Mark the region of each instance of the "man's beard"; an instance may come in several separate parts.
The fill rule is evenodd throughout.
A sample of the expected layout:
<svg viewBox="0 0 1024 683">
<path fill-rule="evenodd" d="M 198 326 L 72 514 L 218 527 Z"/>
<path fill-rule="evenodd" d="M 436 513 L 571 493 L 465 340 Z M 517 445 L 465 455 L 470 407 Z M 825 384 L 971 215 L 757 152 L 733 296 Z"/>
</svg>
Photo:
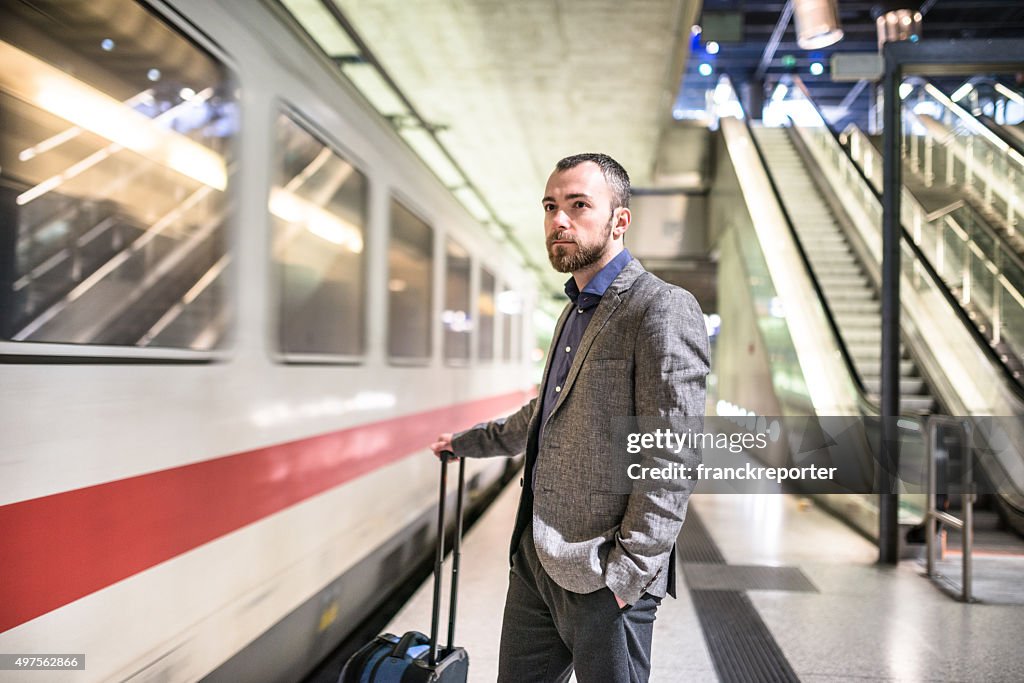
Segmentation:
<svg viewBox="0 0 1024 683">
<path fill-rule="evenodd" d="M 599 261 L 605 255 L 610 243 L 609 237 L 612 231 L 612 220 L 609 220 L 603 239 L 600 243 L 584 244 L 570 237 L 564 233 L 554 233 L 547 241 L 549 260 L 552 266 L 557 272 L 568 273 L 579 271 Z M 567 245 L 554 245 L 553 242 L 572 240 L 576 246 L 574 252 Z"/>
</svg>

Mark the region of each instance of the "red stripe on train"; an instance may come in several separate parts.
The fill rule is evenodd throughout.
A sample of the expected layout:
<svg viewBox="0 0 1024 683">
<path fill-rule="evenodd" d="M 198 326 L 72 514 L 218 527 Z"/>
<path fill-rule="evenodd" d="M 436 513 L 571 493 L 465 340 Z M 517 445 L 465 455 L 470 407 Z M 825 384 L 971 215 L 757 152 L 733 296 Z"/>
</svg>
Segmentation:
<svg viewBox="0 0 1024 683">
<path fill-rule="evenodd" d="M 469 425 L 519 407 L 529 396 L 524 392 L 512 393 L 356 427 L 349 429 L 12 504 L 0 508 L 0 633 L 101 589 L 424 448 L 444 425 Z"/>
</svg>

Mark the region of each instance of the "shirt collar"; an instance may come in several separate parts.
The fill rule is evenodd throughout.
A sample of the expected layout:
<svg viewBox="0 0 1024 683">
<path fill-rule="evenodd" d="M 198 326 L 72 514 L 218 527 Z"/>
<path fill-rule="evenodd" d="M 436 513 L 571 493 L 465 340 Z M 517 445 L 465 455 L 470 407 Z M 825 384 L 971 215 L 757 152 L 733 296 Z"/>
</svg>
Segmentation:
<svg viewBox="0 0 1024 683">
<path fill-rule="evenodd" d="M 584 310 L 596 306 L 608 288 L 619 274 L 633 258 L 626 248 L 602 268 L 587 284 L 580 293 L 574 277 L 570 277 L 565 284 L 565 293 L 572 300 L 573 304 Z"/>
</svg>

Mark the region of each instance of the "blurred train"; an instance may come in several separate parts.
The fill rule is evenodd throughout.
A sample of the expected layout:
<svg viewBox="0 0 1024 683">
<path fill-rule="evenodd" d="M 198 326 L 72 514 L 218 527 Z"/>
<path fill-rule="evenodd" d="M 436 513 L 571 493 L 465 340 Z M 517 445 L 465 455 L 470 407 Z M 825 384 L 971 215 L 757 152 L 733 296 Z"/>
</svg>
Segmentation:
<svg viewBox="0 0 1024 683">
<path fill-rule="evenodd" d="M 0 520 L 0 653 L 84 653 L 84 671 L 3 672 L 3 680 L 296 680 L 337 644 L 428 550 L 436 501 L 437 462 L 425 448 L 436 434 L 509 412 L 533 395 L 530 316 L 538 298 L 533 280 L 507 247 L 476 221 L 327 59 L 293 28 L 275 3 L 105 0 L 8 0 L 0 5 Z M 470 462 L 469 479 L 477 490 L 509 475 L 508 462 Z"/>
</svg>

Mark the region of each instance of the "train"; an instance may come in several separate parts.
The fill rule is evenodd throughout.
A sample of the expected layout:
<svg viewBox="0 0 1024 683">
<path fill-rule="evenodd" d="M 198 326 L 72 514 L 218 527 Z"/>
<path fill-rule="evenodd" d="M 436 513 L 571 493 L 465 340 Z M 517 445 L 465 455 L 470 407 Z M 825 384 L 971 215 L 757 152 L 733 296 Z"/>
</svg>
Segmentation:
<svg viewBox="0 0 1024 683">
<path fill-rule="evenodd" d="M 535 395 L 537 357 L 531 320 L 540 300 L 538 280 L 509 244 L 475 218 L 324 54 L 290 22 L 278 3 L 193 0 L 17 0 L 0 5 L 0 456 L 0 654 L 75 655 L 72 670 L 4 671 L 3 680 L 80 681 L 300 680 L 402 581 L 433 544 L 438 464 L 427 447 L 436 435 L 511 412 Z M 467 463 L 471 496 L 511 477 L 516 462 L 499 459 Z"/>
</svg>

